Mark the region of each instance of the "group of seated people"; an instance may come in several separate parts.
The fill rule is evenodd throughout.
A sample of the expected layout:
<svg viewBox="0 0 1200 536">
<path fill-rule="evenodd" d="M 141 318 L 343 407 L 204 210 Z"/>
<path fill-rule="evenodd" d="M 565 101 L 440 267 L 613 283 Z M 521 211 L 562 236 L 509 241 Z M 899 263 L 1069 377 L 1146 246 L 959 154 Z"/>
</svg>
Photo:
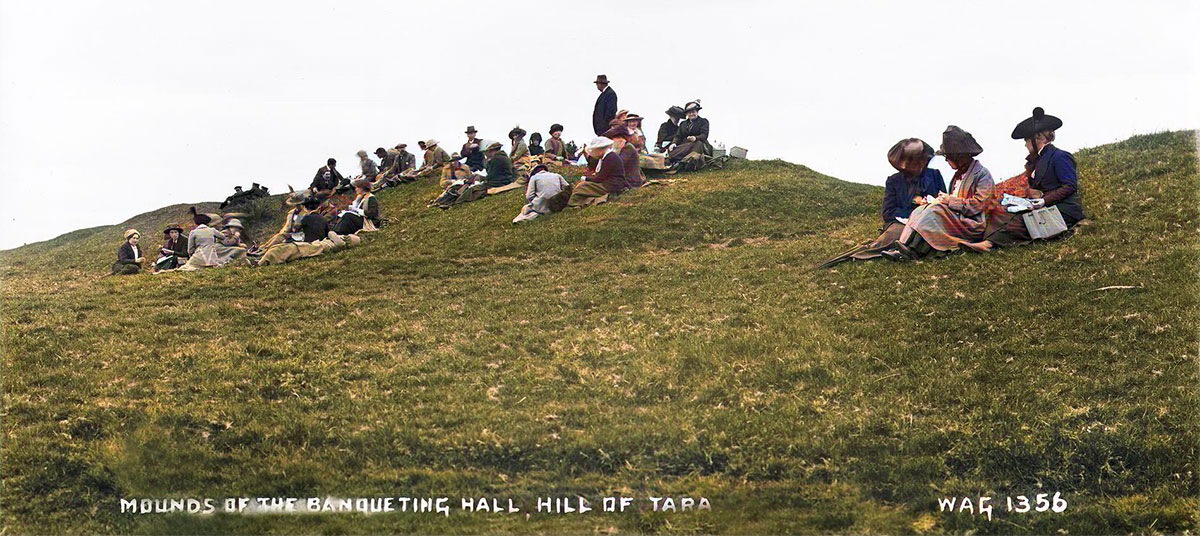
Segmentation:
<svg viewBox="0 0 1200 536">
<path fill-rule="evenodd" d="M 460 151 L 449 155 L 436 139 L 417 142 L 425 157 L 420 168 L 404 142 L 391 149 L 376 148 L 377 163 L 364 149 L 357 152 L 361 174 L 347 178 L 339 171 L 334 157 L 317 171 L 307 189 L 292 193 L 284 203 L 291 207 L 280 230 L 261 245 L 249 243 L 240 220 L 227 215 L 193 213 L 194 227 L 189 231 L 174 223 L 165 230 L 159 254 L 151 266 L 153 271 L 188 270 L 244 263 L 251 265 L 276 264 L 359 243 L 358 232 L 378 229 L 383 223 L 374 191 L 408 182 L 433 171 L 440 171 L 444 190 L 429 205 L 444 209 L 481 198 L 493 192 L 524 186 L 525 202 L 513 223 L 527 221 L 569 206 L 584 207 L 608 201 L 624 190 L 642 185 L 645 180 L 639 162 L 640 156 L 656 152 L 673 164 L 692 154 L 713 154 L 708 141 L 708 121 L 699 115 L 699 100 L 667 109 L 668 120 L 661 125 L 655 145 L 647 145 L 640 116 L 621 109 L 609 123 L 610 129 L 581 148 L 563 139 L 563 125 L 551 124 L 548 139 L 535 132 L 526 143 L 527 132 L 518 125 L 508 133 L 511 149 L 506 152 L 500 142 L 481 139 L 473 125 L 465 130 L 467 138 Z M 146 262 L 139 248 L 140 234 L 132 228 L 126 232 L 111 274 L 136 274 Z M 238 190 L 222 204 L 222 209 L 268 195 L 257 183 L 249 192 Z M 555 170 L 566 165 L 586 165 L 584 176 L 573 185 Z"/>
<path fill-rule="evenodd" d="M 1071 233 L 1078 222 L 1084 219 L 1075 161 L 1071 154 L 1052 145 L 1063 122 L 1038 107 L 1014 128 L 1011 138 L 1024 141 L 1028 154 L 1022 173 L 998 184 L 994 183 L 991 174 L 976 158 L 983 150 L 970 133 L 952 124 L 944 131 L 940 149 L 935 152 L 930 145 L 917 138 L 902 139 L 888 151 L 888 161 L 898 172 L 887 178 L 880 214 L 882 222 L 879 237 L 821 263 L 826 267 L 851 259 L 865 260 L 883 257 L 892 260 L 918 259 L 931 254 L 956 250 L 979 252 L 1030 242 L 1035 235 L 1064 236 Z M 940 172 L 928 166 L 934 155 L 943 156 L 954 171 L 948 189 Z M 1039 233 L 1031 233 L 1030 225 L 1039 226 Z"/>
</svg>

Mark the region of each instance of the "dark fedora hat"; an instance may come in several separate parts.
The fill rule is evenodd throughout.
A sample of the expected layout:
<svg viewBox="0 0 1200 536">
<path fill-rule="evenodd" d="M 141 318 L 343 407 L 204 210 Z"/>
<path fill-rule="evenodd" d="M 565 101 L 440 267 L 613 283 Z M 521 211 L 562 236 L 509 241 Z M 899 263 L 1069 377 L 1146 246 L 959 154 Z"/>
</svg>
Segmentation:
<svg viewBox="0 0 1200 536">
<path fill-rule="evenodd" d="M 1016 126 L 1011 135 L 1012 139 L 1023 139 L 1032 138 L 1039 132 L 1056 130 L 1062 126 L 1062 121 L 1057 117 L 1045 114 L 1043 108 L 1039 107 L 1035 107 L 1032 112 L 1032 116 L 1022 121 Z"/>
<path fill-rule="evenodd" d="M 469 134 L 473 133 L 477 133 L 477 131 L 473 125 L 472 126 L 468 126 L 465 131 L 465 133 Z"/>
<path fill-rule="evenodd" d="M 683 108 L 677 105 L 673 105 L 667 109 L 665 113 L 670 117 L 674 117 L 681 118 L 685 116 L 685 112 Z"/>
<path fill-rule="evenodd" d="M 943 140 L 940 148 L 935 154 L 942 155 L 965 154 L 973 157 L 979 154 L 983 151 L 982 147 L 978 144 L 970 133 L 954 125 L 949 125 L 943 134 Z"/>
<path fill-rule="evenodd" d="M 599 83 L 608 84 L 609 82 L 606 75 L 604 74 L 598 74 L 594 82 L 595 83 Z"/>
</svg>

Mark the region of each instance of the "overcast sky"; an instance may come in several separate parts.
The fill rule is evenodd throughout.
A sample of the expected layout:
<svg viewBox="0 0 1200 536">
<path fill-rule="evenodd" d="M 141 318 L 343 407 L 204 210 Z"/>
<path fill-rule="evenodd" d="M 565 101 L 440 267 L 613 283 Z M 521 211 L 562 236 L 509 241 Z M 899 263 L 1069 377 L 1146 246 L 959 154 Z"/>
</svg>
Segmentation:
<svg viewBox="0 0 1200 536">
<path fill-rule="evenodd" d="M 276 193 L 306 186 L 327 157 L 336 157 L 343 171 L 356 171 L 355 151 L 437 137 L 450 152 L 461 145 L 466 125 L 475 125 L 484 138 L 501 140 L 514 124 L 544 135 L 552 122 L 565 124 L 564 138 L 587 141 L 597 73 L 607 73 L 623 107 L 647 117 L 646 130 L 653 136 L 668 106 L 700 98 L 715 142 L 746 147 L 751 158 L 782 158 L 842 179 L 879 184 L 892 172 L 884 154 L 899 139 L 916 135 L 937 146 L 948 123 L 970 130 L 985 149 L 979 160 L 1000 178 L 1020 172 L 1024 146 L 1008 138 L 1013 126 L 1038 105 L 1065 121 L 1056 145 L 1071 151 L 1147 132 L 1200 127 L 1196 1 L 818 2 L 779 1 L 595 2 L 230 2 L 94 1 L 21 2 L 0 0 L 0 148 L 5 188 L 0 249 L 42 240 L 79 228 L 113 223 L 173 203 L 222 200 L 238 184 L 263 183 Z"/>
</svg>

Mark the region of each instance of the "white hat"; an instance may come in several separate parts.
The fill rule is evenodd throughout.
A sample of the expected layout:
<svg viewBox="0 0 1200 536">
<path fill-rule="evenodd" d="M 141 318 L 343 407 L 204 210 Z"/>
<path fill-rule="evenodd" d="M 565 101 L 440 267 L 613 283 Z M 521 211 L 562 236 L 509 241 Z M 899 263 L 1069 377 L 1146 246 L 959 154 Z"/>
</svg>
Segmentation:
<svg viewBox="0 0 1200 536">
<path fill-rule="evenodd" d="M 596 137 L 591 140 L 587 145 L 587 149 L 592 150 L 598 149 L 607 148 L 613 145 L 613 140 L 609 138 L 603 137 Z"/>
<path fill-rule="evenodd" d="M 429 139 L 426 143 L 427 146 L 436 146 L 440 143 L 435 139 Z"/>
</svg>

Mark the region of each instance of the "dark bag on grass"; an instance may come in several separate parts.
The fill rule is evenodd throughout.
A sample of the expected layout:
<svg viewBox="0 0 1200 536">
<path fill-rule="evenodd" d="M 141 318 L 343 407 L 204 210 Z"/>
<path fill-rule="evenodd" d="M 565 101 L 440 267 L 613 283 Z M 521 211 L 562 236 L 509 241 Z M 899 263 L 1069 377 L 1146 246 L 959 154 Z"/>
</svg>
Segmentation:
<svg viewBox="0 0 1200 536">
<path fill-rule="evenodd" d="M 551 197 L 547 202 L 551 212 L 558 212 L 564 209 L 567 205 L 573 189 L 572 185 L 564 180 L 561 190 L 559 193 Z"/>
</svg>

